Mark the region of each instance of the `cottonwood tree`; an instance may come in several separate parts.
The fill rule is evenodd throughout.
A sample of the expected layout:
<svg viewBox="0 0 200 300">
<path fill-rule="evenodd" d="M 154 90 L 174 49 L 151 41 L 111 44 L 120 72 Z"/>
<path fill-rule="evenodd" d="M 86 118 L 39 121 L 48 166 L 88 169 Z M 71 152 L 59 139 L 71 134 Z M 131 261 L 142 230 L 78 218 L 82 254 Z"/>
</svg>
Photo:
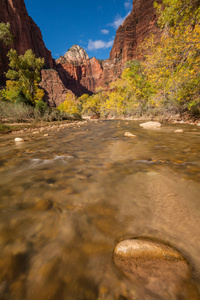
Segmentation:
<svg viewBox="0 0 200 300">
<path fill-rule="evenodd" d="M 3 41 L 4 44 L 8 45 L 12 43 L 13 41 L 13 36 L 10 31 L 10 25 L 9 23 L 5 23 L 1 22 L 0 25 L 0 41 Z"/>
<path fill-rule="evenodd" d="M 13 102 L 20 98 L 23 103 L 35 105 L 37 102 L 43 98 L 44 94 L 43 90 L 38 87 L 38 83 L 39 83 L 41 79 L 40 72 L 44 64 L 44 58 L 37 58 L 33 53 L 31 49 L 27 50 L 24 55 L 18 55 L 16 50 L 11 49 L 8 53 L 8 57 L 10 61 L 9 66 L 11 67 L 6 74 L 7 82 L 6 81 L 5 97 Z"/>
</svg>

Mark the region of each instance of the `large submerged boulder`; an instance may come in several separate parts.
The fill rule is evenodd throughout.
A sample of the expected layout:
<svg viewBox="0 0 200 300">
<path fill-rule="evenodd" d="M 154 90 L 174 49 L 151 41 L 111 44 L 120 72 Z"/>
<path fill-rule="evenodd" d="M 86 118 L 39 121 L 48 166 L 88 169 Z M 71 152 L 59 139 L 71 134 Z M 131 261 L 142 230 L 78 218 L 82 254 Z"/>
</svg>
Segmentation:
<svg viewBox="0 0 200 300">
<path fill-rule="evenodd" d="M 116 266 L 121 272 L 126 277 L 130 280 L 138 287 L 142 289 L 146 298 L 144 299 L 153 299 L 148 297 L 149 293 L 155 296 L 155 299 L 179 299 L 178 296 L 182 295 L 182 293 L 188 295 L 189 292 L 187 288 L 190 284 L 190 267 L 185 259 L 178 251 L 171 247 L 162 243 L 143 239 L 133 239 L 129 240 L 124 240 L 117 245 L 114 251 L 114 261 Z M 198 299 L 194 297 L 186 299 Z"/>
</svg>

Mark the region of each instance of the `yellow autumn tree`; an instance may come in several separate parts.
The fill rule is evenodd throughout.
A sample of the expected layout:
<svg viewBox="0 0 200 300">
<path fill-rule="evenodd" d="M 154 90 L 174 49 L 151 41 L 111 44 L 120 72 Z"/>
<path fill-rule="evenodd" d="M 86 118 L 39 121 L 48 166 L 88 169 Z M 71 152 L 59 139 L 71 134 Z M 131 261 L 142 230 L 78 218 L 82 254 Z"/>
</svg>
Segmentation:
<svg viewBox="0 0 200 300">
<path fill-rule="evenodd" d="M 76 99 L 75 95 L 69 92 L 68 91 L 66 98 L 66 100 L 58 106 L 58 110 L 63 111 L 69 114 L 79 114 L 79 110 L 77 106 Z"/>
</svg>

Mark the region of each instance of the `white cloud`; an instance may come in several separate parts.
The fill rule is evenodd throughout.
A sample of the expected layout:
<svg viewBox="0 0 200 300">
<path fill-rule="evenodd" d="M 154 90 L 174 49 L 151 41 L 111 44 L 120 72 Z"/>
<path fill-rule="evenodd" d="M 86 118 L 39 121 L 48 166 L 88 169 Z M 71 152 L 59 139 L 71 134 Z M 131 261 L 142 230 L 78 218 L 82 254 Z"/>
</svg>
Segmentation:
<svg viewBox="0 0 200 300">
<path fill-rule="evenodd" d="M 126 9 L 131 10 L 132 8 L 132 1 L 131 0 L 127 0 L 127 2 L 126 0 L 124 4 L 125 8 Z"/>
<path fill-rule="evenodd" d="M 116 29 L 118 29 L 121 24 L 122 26 L 122 24 L 126 18 L 131 12 L 130 10 L 125 17 L 122 17 L 119 15 L 116 16 L 114 22 L 110 24 L 107 25 L 114 27 Z"/>
<path fill-rule="evenodd" d="M 94 50 L 105 49 L 112 47 L 114 40 L 112 40 L 108 42 L 107 42 L 100 40 L 93 41 L 90 39 L 88 43 L 88 45 L 87 50 L 92 51 Z"/>
<path fill-rule="evenodd" d="M 102 28 L 101 33 L 107 35 L 109 32 L 109 30 L 105 29 L 103 29 Z"/>
</svg>

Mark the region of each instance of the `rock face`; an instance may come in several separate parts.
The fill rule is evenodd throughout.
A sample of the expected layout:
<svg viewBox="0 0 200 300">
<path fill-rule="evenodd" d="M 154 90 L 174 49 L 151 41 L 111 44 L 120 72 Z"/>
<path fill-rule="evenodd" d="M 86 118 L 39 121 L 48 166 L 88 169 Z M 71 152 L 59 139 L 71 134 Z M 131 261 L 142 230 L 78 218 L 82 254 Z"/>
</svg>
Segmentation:
<svg viewBox="0 0 200 300">
<path fill-rule="evenodd" d="M 45 69 L 47 70 L 42 70 L 41 74 L 42 76 L 42 80 L 40 84 L 40 87 L 44 90 L 45 94 L 45 99 L 47 103 L 48 103 L 50 107 L 55 107 L 59 105 L 66 100 L 66 96 L 69 92 L 72 93 L 71 91 L 66 89 L 57 71 L 53 69 Z"/>
<path fill-rule="evenodd" d="M 1 7 L 0 12 L 0 22 L 5 22 L 5 23 L 9 22 L 11 26 L 11 31 L 14 37 L 14 41 L 12 47 L 17 50 L 18 54 L 24 54 L 27 49 L 32 49 L 36 56 L 45 58 L 45 62 L 47 67 L 53 67 L 53 60 L 51 54 L 51 52 L 47 50 L 44 44 L 42 37 L 41 31 L 28 14 L 25 5 L 24 0 L 1 0 L 0 7 Z M 6 54 L 11 47 L 7 47 L 2 43 L 0 43 L 0 55 L 1 59 L 0 70 L 0 76 L 7 70 L 8 64 L 8 60 Z"/>
<path fill-rule="evenodd" d="M 70 89 L 74 93 L 79 96 L 85 93 L 91 94 L 95 92 L 96 88 L 101 85 L 102 74 L 103 72 L 101 65 L 95 57 L 89 59 L 89 57 L 84 49 L 76 45 L 74 45 L 64 56 L 59 58 L 56 62 L 57 66 L 56 67 L 63 82 L 66 88 Z"/>
<path fill-rule="evenodd" d="M 138 57 L 137 48 L 143 40 L 147 37 L 152 33 L 159 35 L 160 31 L 158 27 L 156 22 L 157 20 L 156 16 L 156 12 L 154 8 L 154 0 L 133 0 L 133 8 L 130 14 L 125 20 L 122 25 L 118 28 L 114 42 L 113 47 L 110 53 L 110 61 L 117 58 L 121 60 L 123 65 L 127 61 L 139 58 Z"/>
<path fill-rule="evenodd" d="M 55 62 L 60 63 L 69 62 L 76 65 L 80 65 L 85 62 L 83 61 L 89 60 L 89 57 L 85 50 L 81 47 L 77 45 L 73 45 L 66 53 L 62 58 L 62 56 Z"/>
</svg>

